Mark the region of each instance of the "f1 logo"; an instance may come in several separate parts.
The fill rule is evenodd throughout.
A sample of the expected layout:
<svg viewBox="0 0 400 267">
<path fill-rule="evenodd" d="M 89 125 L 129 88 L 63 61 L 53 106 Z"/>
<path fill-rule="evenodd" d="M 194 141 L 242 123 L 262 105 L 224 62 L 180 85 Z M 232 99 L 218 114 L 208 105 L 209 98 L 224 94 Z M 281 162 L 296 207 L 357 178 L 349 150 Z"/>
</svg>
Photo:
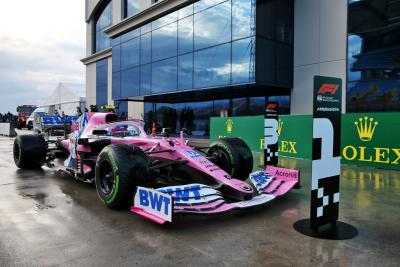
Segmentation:
<svg viewBox="0 0 400 267">
<path fill-rule="evenodd" d="M 268 103 L 267 106 L 267 110 L 275 110 L 276 112 L 278 104 L 276 103 Z"/>
<path fill-rule="evenodd" d="M 339 85 L 337 84 L 325 84 L 321 85 L 321 86 L 318 92 L 318 94 L 320 94 L 331 93 L 332 95 L 336 94 L 336 92 L 339 87 Z"/>
</svg>

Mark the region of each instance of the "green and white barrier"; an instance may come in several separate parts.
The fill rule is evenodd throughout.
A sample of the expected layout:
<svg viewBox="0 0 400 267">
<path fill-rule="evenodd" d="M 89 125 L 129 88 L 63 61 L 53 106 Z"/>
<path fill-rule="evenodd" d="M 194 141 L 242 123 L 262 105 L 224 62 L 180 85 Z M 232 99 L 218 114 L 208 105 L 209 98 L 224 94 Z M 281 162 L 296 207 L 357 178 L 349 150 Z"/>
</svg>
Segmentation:
<svg viewBox="0 0 400 267">
<path fill-rule="evenodd" d="M 350 113 L 342 115 L 342 142 L 341 154 L 343 163 L 365 166 L 371 166 L 380 168 L 400 170 L 400 113 L 395 112 L 393 113 Z M 279 137 L 279 155 L 296 158 L 311 159 L 312 119 L 311 115 L 280 115 L 278 129 Z M 253 151 L 262 153 L 263 149 L 263 134 L 264 116 L 254 116 L 250 117 L 211 117 L 210 141 L 225 136 L 238 136 L 245 140 Z"/>
</svg>

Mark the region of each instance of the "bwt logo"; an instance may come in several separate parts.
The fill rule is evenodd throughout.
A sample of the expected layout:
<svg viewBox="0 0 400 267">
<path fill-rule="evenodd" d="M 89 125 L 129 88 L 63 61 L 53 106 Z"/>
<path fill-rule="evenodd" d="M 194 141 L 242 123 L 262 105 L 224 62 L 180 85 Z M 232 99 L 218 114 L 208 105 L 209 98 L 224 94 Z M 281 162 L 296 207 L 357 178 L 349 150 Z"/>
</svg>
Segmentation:
<svg viewBox="0 0 400 267">
<path fill-rule="evenodd" d="M 339 87 L 339 85 L 335 84 L 323 84 L 320 88 L 318 92 L 318 94 L 332 93 L 330 94 L 335 95 L 337 91 L 337 90 Z"/>
<path fill-rule="evenodd" d="M 190 186 L 186 186 L 182 188 L 176 187 L 163 189 L 159 189 L 160 192 L 170 195 L 170 196 L 174 196 L 174 201 L 184 201 L 186 202 L 193 196 L 195 200 L 197 200 L 201 199 L 200 191 L 201 189 L 200 185 L 194 185 Z"/>
<path fill-rule="evenodd" d="M 168 198 L 154 192 L 145 190 L 146 189 L 139 189 L 140 205 L 144 207 L 149 207 L 149 205 L 152 209 L 165 214 L 165 215 L 169 215 L 169 206 L 171 205 L 171 201 L 170 198 Z M 163 205 L 164 209 L 162 210 Z"/>
</svg>

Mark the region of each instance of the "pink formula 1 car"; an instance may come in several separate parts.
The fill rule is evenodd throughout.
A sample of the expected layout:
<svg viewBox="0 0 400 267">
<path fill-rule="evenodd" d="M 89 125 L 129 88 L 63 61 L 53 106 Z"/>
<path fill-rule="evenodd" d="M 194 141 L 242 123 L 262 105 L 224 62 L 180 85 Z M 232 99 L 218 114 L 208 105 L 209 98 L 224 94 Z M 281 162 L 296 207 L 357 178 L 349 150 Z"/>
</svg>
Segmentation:
<svg viewBox="0 0 400 267">
<path fill-rule="evenodd" d="M 88 182 L 94 182 L 100 199 L 110 208 L 121 208 L 130 207 L 130 210 L 159 223 L 172 221 L 172 215 L 178 213 L 213 214 L 265 204 L 273 199 L 286 193 L 299 183 L 299 171 L 270 167 L 264 170 L 251 173 L 253 168 L 253 157 L 249 148 L 240 138 L 223 138 L 216 141 L 208 147 L 198 147 L 190 146 L 181 133 L 180 138 L 171 138 L 167 136 L 150 136 L 146 134 L 143 122 L 138 120 L 118 121 L 117 115 L 112 113 L 85 113 L 72 126 L 73 131 L 68 137 L 61 140 L 47 141 L 40 135 L 24 135 L 16 137 L 13 148 L 14 160 L 18 168 L 38 168 L 45 164 L 52 168 L 52 161 L 58 157 L 64 157 L 64 170 L 71 172 L 76 178 Z"/>
</svg>

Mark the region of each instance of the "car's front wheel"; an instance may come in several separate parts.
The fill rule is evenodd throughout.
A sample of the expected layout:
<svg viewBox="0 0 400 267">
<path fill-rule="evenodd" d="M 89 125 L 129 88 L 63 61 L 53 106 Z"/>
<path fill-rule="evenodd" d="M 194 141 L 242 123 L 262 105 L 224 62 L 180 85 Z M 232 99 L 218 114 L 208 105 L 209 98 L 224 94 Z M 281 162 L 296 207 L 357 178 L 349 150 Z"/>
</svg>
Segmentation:
<svg viewBox="0 0 400 267">
<path fill-rule="evenodd" d="M 138 185 L 143 185 L 149 180 L 149 164 L 146 156 L 142 150 L 138 147 L 124 144 L 114 144 L 105 147 L 100 153 L 96 163 L 95 176 L 95 183 L 98 194 L 102 201 L 109 207 L 115 209 L 125 208 L 131 205 L 133 201 L 133 196 Z"/>
<path fill-rule="evenodd" d="M 253 166 L 253 157 L 250 149 L 246 143 L 242 139 L 234 137 L 227 137 L 225 138 L 221 138 L 213 142 L 207 152 L 207 156 L 211 158 L 211 161 L 229 174 L 234 178 L 238 179 L 243 180 L 247 179 L 252 170 Z"/>
</svg>

